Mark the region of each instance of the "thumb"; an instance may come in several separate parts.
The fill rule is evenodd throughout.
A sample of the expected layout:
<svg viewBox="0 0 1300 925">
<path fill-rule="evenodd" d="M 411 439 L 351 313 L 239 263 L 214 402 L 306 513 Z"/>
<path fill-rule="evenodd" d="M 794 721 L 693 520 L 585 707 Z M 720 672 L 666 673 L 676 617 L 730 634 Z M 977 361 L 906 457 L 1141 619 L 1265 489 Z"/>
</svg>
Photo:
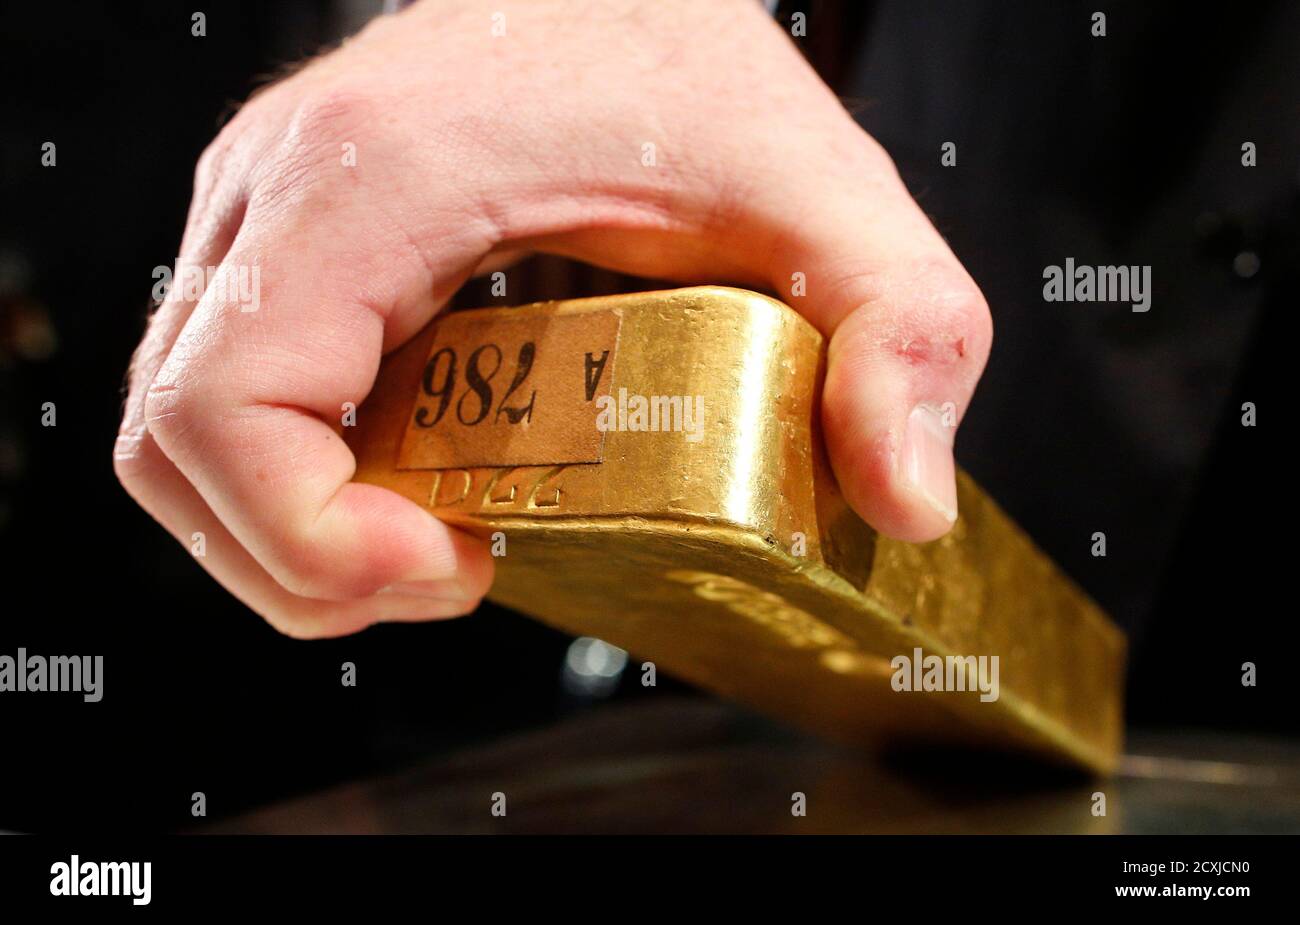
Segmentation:
<svg viewBox="0 0 1300 925">
<path fill-rule="evenodd" d="M 830 338 L 821 417 L 832 465 L 848 503 L 885 535 L 912 542 L 930 541 L 946 533 L 958 515 L 952 442 L 986 361 L 992 340 L 992 323 L 982 293 L 904 188 L 888 157 L 872 152 L 872 178 L 829 173 L 810 191 L 806 174 L 798 192 L 805 215 L 776 252 L 783 255 L 772 273 L 787 287 L 795 273 L 805 273 L 806 296 L 790 300 Z"/>
</svg>

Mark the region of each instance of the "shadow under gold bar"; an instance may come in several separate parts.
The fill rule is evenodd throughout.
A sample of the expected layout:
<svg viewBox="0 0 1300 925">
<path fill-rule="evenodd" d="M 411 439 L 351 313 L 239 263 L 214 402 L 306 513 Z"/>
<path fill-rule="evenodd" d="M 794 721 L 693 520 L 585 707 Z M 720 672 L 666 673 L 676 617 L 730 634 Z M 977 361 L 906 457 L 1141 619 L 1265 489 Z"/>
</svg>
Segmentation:
<svg viewBox="0 0 1300 925">
<path fill-rule="evenodd" d="M 860 744 L 927 743 L 1007 749 L 1103 773 L 1113 770 L 1121 742 L 1125 637 L 964 473 L 958 473 L 959 518 L 949 536 L 918 546 L 881 537 L 846 507 L 828 466 L 817 421 L 825 352 L 823 337 L 790 307 L 755 293 L 715 286 L 450 313 L 441 317 L 383 362 L 375 388 L 344 435 L 359 460 L 355 479 L 389 487 L 463 529 L 504 542 L 491 599 L 570 633 L 599 637 L 677 677 L 834 739 Z M 979 656 L 997 657 L 996 700 L 976 682 Z M 922 689 L 937 656 L 952 690 Z"/>
</svg>

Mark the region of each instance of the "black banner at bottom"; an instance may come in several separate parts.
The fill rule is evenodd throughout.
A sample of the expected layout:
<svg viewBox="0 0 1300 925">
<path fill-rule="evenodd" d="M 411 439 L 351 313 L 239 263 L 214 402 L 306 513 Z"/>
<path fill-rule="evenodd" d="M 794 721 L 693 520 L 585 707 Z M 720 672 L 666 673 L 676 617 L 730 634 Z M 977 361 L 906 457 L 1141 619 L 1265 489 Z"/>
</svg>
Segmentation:
<svg viewBox="0 0 1300 925">
<path fill-rule="evenodd" d="M 0 897 L 6 914 L 38 906 L 94 914 L 104 911 L 236 911 L 280 907 L 300 911 L 425 909 L 448 914 L 470 902 L 486 911 L 521 902 L 535 909 L 598 915 L 625 901 L 649 911 L 683 910 L 704 902 L 722 902 L 732 909 L 765 905 L 782 894 L 791 901 L 849 900 L 877 910 L 900 900 L 920 911 L 970 901 L 989 911 L 1032 907 L 1037 912 L 1103 906 L 1177 910 L 1199 907 L 1228 913 L 1259 898 L 1276 902 L 1288 894 L 1297 843 L 1292 837 L 1037 837 L 939 836 L 771 838 L 608 838 L 176 836 L 128 837 L 59 835 L 0 837 Z"/>
</svg>

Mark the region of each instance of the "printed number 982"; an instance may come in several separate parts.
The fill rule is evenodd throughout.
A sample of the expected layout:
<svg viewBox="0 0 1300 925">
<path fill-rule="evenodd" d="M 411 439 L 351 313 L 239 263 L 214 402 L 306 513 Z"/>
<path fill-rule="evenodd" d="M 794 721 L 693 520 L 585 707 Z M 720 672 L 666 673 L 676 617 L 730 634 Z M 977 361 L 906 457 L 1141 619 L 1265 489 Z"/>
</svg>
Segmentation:
<svg viewBox="0 0 1300 925">
<path fill-rule="evenodd" d="M 527 404 L 511 406 L 506 404 L 529 376 L 536 355 L 535 342 L 529 341 L 521 346 L 516 360 L 513 379 L 493 411 L 494 395 L 492 380 L 500 372 L 503 362 L 503 353 L 498 345 L 490 343 L 478 347 L 469 354 L 464 373 L 465 388 L 456 401 L 455 415 L 458 421 L 465 426 L 476 426 L 492 414 L 492 423 L 498 422 L 503 413 L 511 425 L 531 420 L 537 393 L 533 389 Z M 420 388 L 427 397 L 437 400 L 436 408 L 420 406 L 415 413 L 415 425 L 424 428 L 433 428 L 443 419 L 457 390 L 459 362 L 456 350 L 451 347 L 444 347 L 432 354 L 425 367 Z"/>
</svg>

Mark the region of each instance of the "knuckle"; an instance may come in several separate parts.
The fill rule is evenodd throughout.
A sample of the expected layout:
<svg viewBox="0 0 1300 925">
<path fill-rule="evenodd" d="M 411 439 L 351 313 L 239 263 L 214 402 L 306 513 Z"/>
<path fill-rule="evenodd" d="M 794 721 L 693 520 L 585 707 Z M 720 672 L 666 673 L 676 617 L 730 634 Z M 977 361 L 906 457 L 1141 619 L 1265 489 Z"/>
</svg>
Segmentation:
<svg viewBox="0 0 1300 925">
<path fill-rule="evenodd" d="M 888 336 L 886 346 L 889 352 L 906 361 L 917 364 L 962 367 L 972 364 L 982 367 L 988 355 L 992 338 L 992 320 L 987 302 L 976 284 L 962 270 L 944 266 L 923 269 L 908 286 L 914 297 L 897 306 L 898 314 Z"/>
<path fill-rule="evenodd" d="M 138 488 L 148 483 L 160 467 L 156 448 L 147 435 L 134 434 L 123 431 L 118 435 L 113 452 L 113 471 L 120 485 L 134 496 Z"/>
<path fill-rule="evenodd" d="M 289 160 L 314 164 L 337 158 L 340 145 L 346 142 L 356 142 L 361 134 L 372 135 L 375 126 L 383 124 L 381 103 L 368 92 L 341 88 L 332 88 L 311 92 L 298 101 L 290 116 L 282 140 L 282 150 Z"/>
<path fill-rule="evenodd" d="M 193 189 L 195 198 L 201 201 L 211 198 L 218 187 L 230 171 L 234 151 L 244 133 L 242 127 L 244 120 L 242 113 L 220 130 L 214 139 L 208 143 L 196 161 L 193 180 Z"/>
<path fill-rule="evenodd" d="M 210 193 L 220 175 L 221 170 L 220 166 L 226 154 L 226 146 L 220 142 L 221 135 L 217 139 L 207 145 L 196 162 L 193 180 L 193 187 L 196 197 L 206 198 Z"/>
<path fill-rule="evenodd" d="M 373 578 L 366 574 L 366 570 L 352 567 L 318 541 L 306 530 L 293 528 L 278 538 L 273 573 L 279 584 L 295 596 L 319 600 L 347 600 L 365 597 L 375 590 Z"/>
<path fill-rule="evenodd" d="M 194 391 L 160 377 L 154 379 L 147 389 L 144 401 L 144 422 L 149 433 L 163 448 L 172 445 L 185 434 L 201 416 L 196 412 L 196 399 Z"/>
<path fill-rule="evenodd" d="M 966 315 L 967 331 L 967 345 L 966 354 L 981 371 L 990 354 L 993 337 L 993 325 L 991 312 L 982 294 L 978 294 Z"/>
<path fill-rule="evenodd" d="M 298 536 L 281 537 L 274 574 L 276 580 L 289 592 L 300 597 L 323 599 L 331 599 L 331 585 L 337 580 L 319 552 L 311 543 Z"/>
<path fill-rule="evenodd" d="M 372 137 L 375 125 L 382 124 L 380 102 L 366 92 L 339 88 L 310 91 L 298 101 L 289 114 L 285 127 L 264 165 L 258 168 L 254 186 L 259 198 L 268 204 L 288 199 L 328 196 L 335 184 L 343 182 L 344 171 L 330 168 L 341 164 L 345 143 L 361 144 L 362 136 Z"/>
<path fill-rule="evenodd" d="M 966 319 L 972 326 L 988 324 L 991 328 L 989 306 L 982 292 L 973 281 L 968 278 L 959 284 L 943 291 L 943 300 L 951 306 L 956 314 Z"/>
<path fill-rule="evenodd" d="M 376 114 L 376 100 L 368 91 L 336 86 L 315 90 L 307 93 L 296 103 L 290 123 L 290 136 L 312 140 L 333 139 L 342 131 L 351 131 L 362 125 L 369 124 Z"/>
<path fill-rule="evenodd" d="M 852 432 L 858 379 L 878 377 L 899 392 L 898 401 L 905 401 L 906 383 L 922 382 L 953 393 L 951 398 L 961 406 L 974 388 L 988 358 L 992 340 L 992 319 L 986 300 L 973 280 L 954 262 L 945 260 L 926 264 L 897 267 L 856 278 L 848 284 L 859 307 L 849 313 L 833 333 L 830 345 L 831 363 L 827 377 L 828 412 Z"/>
<path fill-rule="evenodd" d="M 984 345 L 986 351 L 992 337 L 992 319 L 987 301 L 975 283 L 967 278 L 964 282 L 942 289 L 935 300 L 940 307 L 942 327 L 950 328 L 955 332 L 961 332 L 972 347 Z"/>
</svg>

